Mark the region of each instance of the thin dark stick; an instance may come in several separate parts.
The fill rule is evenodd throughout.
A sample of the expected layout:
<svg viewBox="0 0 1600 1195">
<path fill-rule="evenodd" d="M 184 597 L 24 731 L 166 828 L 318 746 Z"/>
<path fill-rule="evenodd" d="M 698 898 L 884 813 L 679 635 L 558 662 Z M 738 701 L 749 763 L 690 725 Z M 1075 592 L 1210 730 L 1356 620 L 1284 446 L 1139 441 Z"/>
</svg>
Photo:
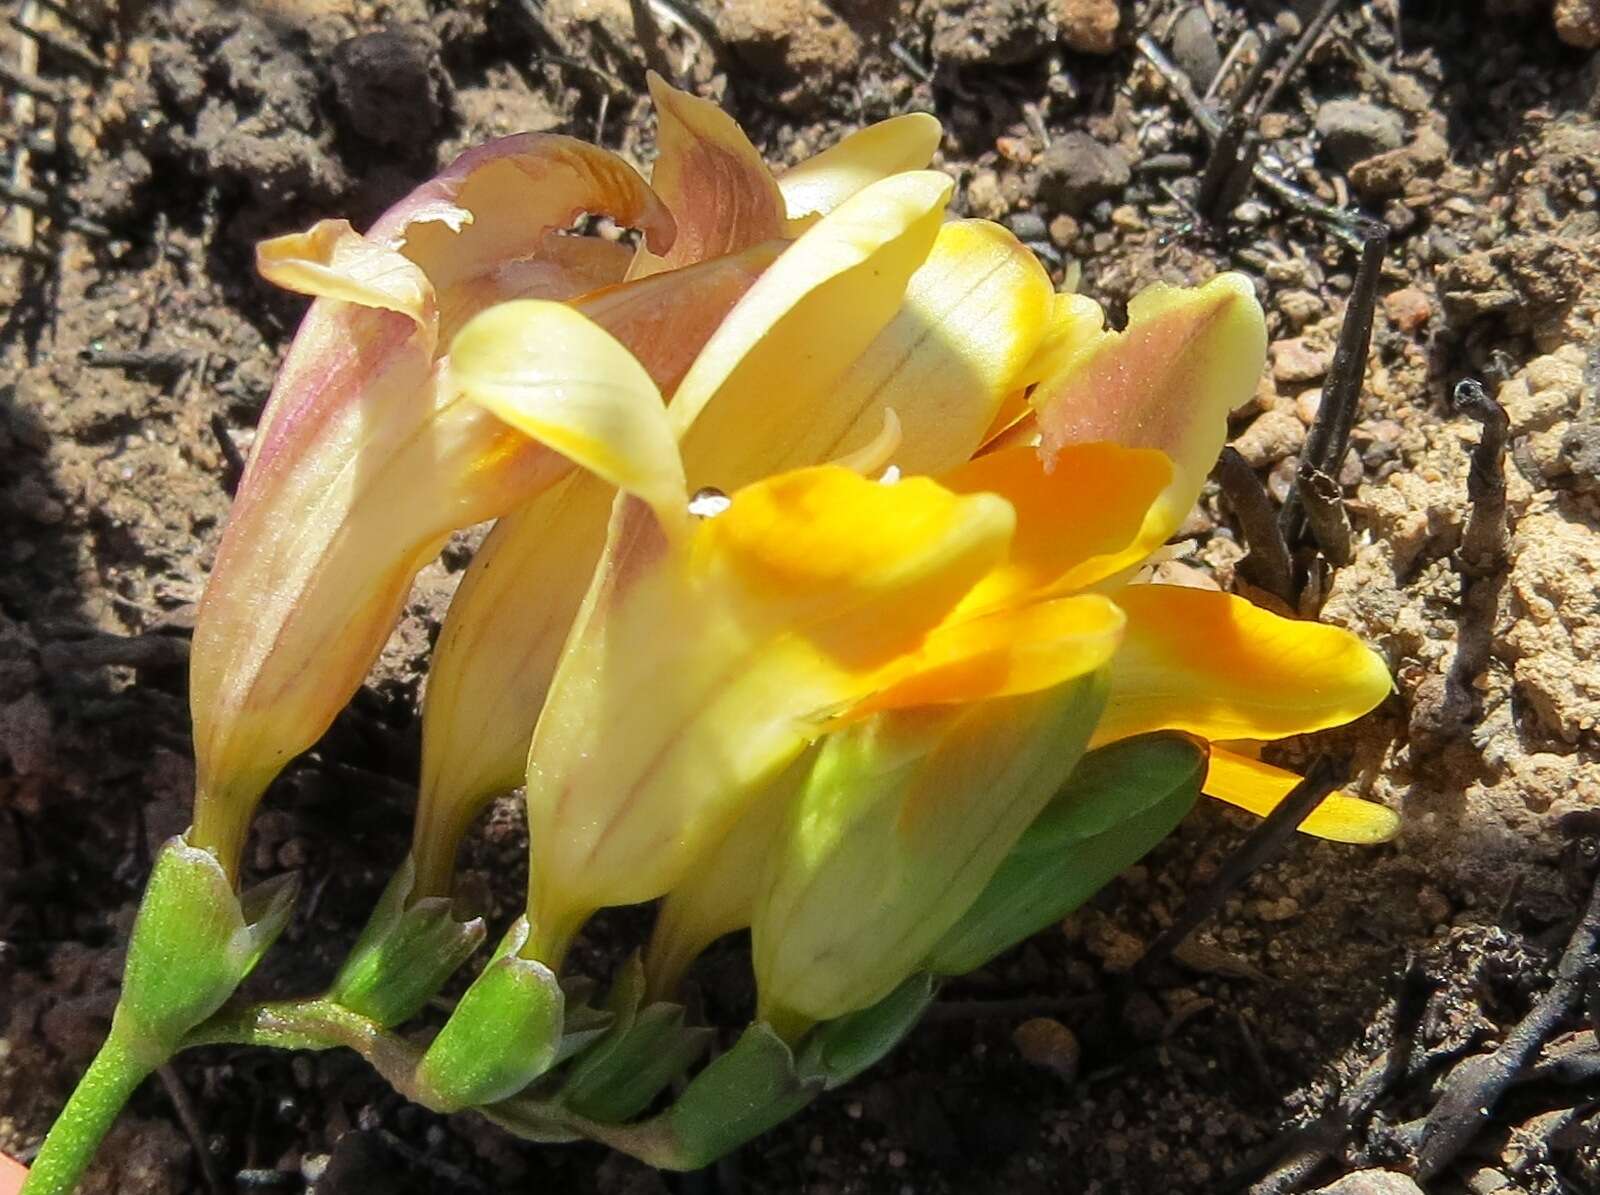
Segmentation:
<svg viewBox="0 0 1600 1195">
<path fill-rule="evenodd" d="M 1380 1100 L 1407 1076 L 1421 1023 L 1436 982 L 1413 954 L 1399 983 L 1392 1020 L 1391 1046 L 1368 1065 L 1336 1106 L 1314 1123 L 1293 1134 L 1274 1151 L 1281 1160 L 1253 1184 L 1242 1174 L 1223 1185 L 1228 1189 L 1250 1185 L 1251 1195 L 1284 1195 L 1297 1190 L 1365 1123 Z M 1250 1171 L 1259 1171 L 1259 1160 Z"/>
<path fill-rule="evenodd" d="M 49 672 L 86 671 L 101 667 L 116 666 L 155 671 L 176 671 L 186 666 L 189 659 L 189 640 L 159 631 L 132 635 L 102 633 L 79 639 L 58 640 L 45 645 L 41 653 L 42 661 Z"/>
<path fill-rule="evenodd" d="M 1305 29 L 1285 60 L 1281 69 L 1272 83 L 1262 95 L 1254 110 L 1258 113 L 1269 111 L 1282 89 L 1298 70 L 1321 37 L 1343 0 L 1324 0 L 1322 7 Z"/>
<path fill-rule="evenodd" d="M 1131 971 L 1133 980 L 1143 979 L 1215 911 L 1249 876 L 1280 853 L 1306 819 L 1335 787 L 1336 767 L 1328 757 L 1318 757 L 1299 784 L 1262 821 L 1239 848 L 1224 860 L 1214 879 L 1201 892 L 1187 901 L 1170 927 L 1158 937 Z"/>
<path fill-rule="evenodd" d="M 32 74 L 18 71 L 0 62 L 0 84 L 54 104 L 61 104 L 66 98 L 66 90 L 61 86 Z"/>
<path fill-rule="evenodd" d="M 1361 387 L 1365 374 L 1383 259 L 1387 248 L 1388 228 L 1375 221 L 1366 221 L 1366 238 L 1363 243 L 1353 291 L 1346 308 L 1335 353 L 1316 415 L 1301 454 L 1301 461 L 1331 476 L 1339 475 L 1359 406 Z M 1286 541 L 1292 545 L 1300 540 L 1305 525 L 1297 486 L 1293 486 L 1279 517 Z"/>
<path fill-rule="evenodd" d="M 1471 1057 L 1457 1064 L 1443 1082 L 1443 1094 L 1422 1126 L 1417 1152 L 1417 1178 L 1424 1181 L 1437 1175 L 1472 1141 L 1493 1111 L 1502 1093 L 1532 1064 L 1543 1044 L 1580 1005 L 1585 984 L 1596 964 L 1596 952 L 1600 947 L 1600 880 L 1596 881 L 1586 908 L 1557 967 L 1556 980 L 1522 1020 L 1506 1036 L 1502 1045 L 1490 1054 Z"/>
<path fill-rule="evenodd" d="M 30 27 L 14 16 L 8 16 L 5 21 L 9 27 L 21 34 L 39 43 L 41 47 L 58 56 L 73 63 L 90 74 L 99 75 L 104 69 L 104 63 L 96 55 L 69 42 L 46 30 Z"/>
<path fill-rule="evenodd" d="M 141 371 L 176 374 L 188 368 L 189 358 L 183 352 L 146 349 L 121 350 L 117 349 L 91 349 L 82 354 L 83 363 L 87 368 L 104 369 L 119 369 L 137 372 Z"/>
<path fill-rule="evenodd" d="M 1504 462 L 1509 422 L 1503 407 L 1490 397 L 1478 381 L 1468 378 L 1458 383 L 1453 394 L 1454 409 L 1479 423 L 1482 428 L 1480 440 L 1472 452 L 1467 488 L 1470 511 L 1459 554 L 1461 566 L 1470 576 L 1486 576 L 1498 571 L 1504 563 L 1506 544 L 1506 491 Z"/>
<path fill-rule="evenodd" d="M 1254 470 L 1237 450 L 1230 446 L 1223 449 L 1213 473 L 1240 527 L 1249 554 L 1240 562 L 1240 570 L 1251 583 L 1292 605 L 1294 599 L 1292 563 L 1270 498 Z"/>
<path fill-rule="evenodd" d="M 1248 184 L 1249 174 L 1240 170 L 1242 153 L 1251 130 L 1251 121 L 1243 112 L 1234 111 L 1226 120 L 1213 144 L 1202 175 L 1195 204 L 1199 211 L 1212 221 L 1220 221 L 1237 202 L 1241 183 Z"/>
<path fill-rule="evenodd" d="M 230 497 L 234 495 L 245 471 L 246 461 L 233 439 L 225 420 L 219 413 L 213 412 L 210 417 L 209 423 L 213 436 L 224 459 L 223 486 Z"/>
<path fill-rule="evenodd" d="M 1344 567 L 1352 558 L 1352 529 L 1343 500 L 1342 487 L 1332 476 L 1311 464 L 1309 460 L 1303 460 L 1297 470 L 1297 488 L 1304 510 L 1307 525 L 1314 540 L 1330 564 L 1335 567 Z"/>
<path fill-rule="evenodd" d="M 1259 56 L 1231 102 L 1234 111 L 1243 112 L 1258 93 L 1267 75 L 1288 44 L 1285 31 L 1275 25 L 1263 43 Z M 1256 109 L 1258 116 L 1261 109 Z"/>
<path fill-rule="evenodd" d="M 62 220 L 69 229 L 102 239 L 110 239 L 112 235 L 109 229 L 95 222 L 68 213 L 50 196 L 33 188 L 16 186 L 4 180 L 0 180 L 0 198 Z"/>
<path fill-rule="evenodd" d="M 662 29 L 650 5 L 650 0 L 628 0 L 633 21 L 635 38 L 642 48 L 647 65 L 666 80 L 676 85 L 676 73 L 667 57 L 663 43 Z"/>
<path fill-rule="evenodd" d="M 181 1124 L 192 1145 L 207 1190 L 213 1195 L 222 1195 L 225 1189 L 216 1162 L 207 1145 L 206 1138 L 190 1095 L 173 1067 L 169 1064 L 158 1068 L 157 1073 Z"/>
<path fill-rule="evenodd" d="M 1367 222 L 1364 217 L 1341 210 L 1318 199 L 1258 161 L 1251 168 L 1251 176 L 1290 210 L 1323 223 L 1346 244 L 1359 248 L 1365 243 L 1364 228 Z M 1214 139 L 1221 133 L 1222 121 L 1198 96 L 1188 78 L 1164 53 L 1147 33 L 1136 40 L 1136 47 L 1164 79 L 1209 140 Z"/>
</svg>

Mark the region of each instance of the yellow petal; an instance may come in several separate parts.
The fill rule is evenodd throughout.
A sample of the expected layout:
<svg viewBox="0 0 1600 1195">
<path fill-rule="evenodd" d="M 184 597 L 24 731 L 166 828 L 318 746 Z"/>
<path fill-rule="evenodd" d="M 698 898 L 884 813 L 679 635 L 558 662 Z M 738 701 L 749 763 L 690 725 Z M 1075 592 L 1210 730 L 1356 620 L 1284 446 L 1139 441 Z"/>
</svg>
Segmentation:
<svg viewBox="0 0 1600 1195">
<path fill-rule="evenodd" d="M 904 472 L 938 474 L 968 459 L 981 444 L 1003 400 L 1020 386 L 1019 378 L 1044 331 L 1052 299 L 1048 276 L 1030 251 L 1003 227 L 986 221 L 966 220 L 944 224 L 925 262 L 910 279 L 900 310 L 795 432 L 800 444 L 815 443 L 804 458 L 825 459 L 856 446 L 884 409 L 893 408 L 902 421 L 902 442 L 894 460 Z"/>
<path fill-rule="evenodd" d="M 1231 594 L 1165 585 L 1131 585 L 1118 592 L 1117 601 L 1128 616 L 1127 637 L 1112 666 L 1112 694 L 1095 739 L 1101 743 L 1160 729 L 1185 730 L 1209 739 L 1273 739 L 1342 725 L 1369 711 L 1387 696 L 1393 685 L 1383 660 L 1357 637 L 1342 628 L 1279 617 Z"/>
<path fill-rule="evenodd" d="M 682 465 L 660 395 L 643 366 L 612 336 L 569 306 L 537 300 L 519 300 L 497 306 L 476 316 L 457 336 L 450 351 L 450 378 L 461 393 L 530 438 L 544 444 L 608 482 L 649 502 L 672 527 L 687 500 Z"/>
<path fill-rule="evenodd" d="M 1031 397 L 1046 458 L 1067 444 L 1102 440 L 1163 451 L 1174 461 L 1174 480 L 1153 510 L 1150 537 L 1157 544 L 1169 536 L 1191 509 L 1223 445 L 1229 413 L 1252 395 L 1265 360 L 1266 326 L 1249 280 L 1231 272 L 1193 289 L 1154 285 L 1130 301 L 1127 329 L 1092 338 L 1067 337 L 1064 351 L 1053 355 L 1057 369 L 1038 383 Z"/>
<path fill-rule="evenodd" d="M 908 113 L 882 121 L 850 134 L 834 146 L 815 155 L 784 173 L 777 182 L 791 220 L 815 213 L 825 214 L 865 187 L 892 174 L 924 169 L 930 162 L 943 134 L 938 119 L 924 113 Z"/>
<path fill-rule="evenodd" d="M 433 286 L 422 270 L 398 251 L 357 234 L 347 220 L 322 220 L 305 232 L 284 235 L 258 243 L 256 252 L 257 270 L 265 280 L 292 292 L 405 314 L 420 325 L 431 320 L 434 306 Z"/>
<path fill-rule="evenodd" d="M 707 850 L 681 882 L 664 896 L 643 961 L 650 1000 L 674 1000 L 682 977 L 694 960 L 718 938 L 749 926 L 763 876 L 765 862 L 788 819 L 789 810 L 809 770 L 807 752 L 749 801 L 749 808 L 717 845 Z"/>
<path fill-rule="evenodd" d="M 670 412 L 675 426 L 686 433 L 684 450 L 692 483 L 730 490 L 794 462 L 812 463 L 836 456 L 843 422 L 848 429 L 863 412 L 851 412 L 848 422 L 835 417 L 827 402 L 833 385 L 899 311 L 908 282 L 933 245 L 951 189 L 950 179 L 926 171 L 893 176 L 863 190 L 796 240 L 746 293 L 699 355 L 676 391 Z M 860 431 L 863 442 L 881 427 L 881 412 L 872 411 Z M 807 441 L 807 427 L 821 423 L 825 433 Z M 897 412 L 909 429 L 910 413 L 897 405 Z"/>
<path fill-rule="evenodd" d="M 1049 323 L 1036 351 L 1023 374 L 1023 382 L 1030 386 L 1067 373 L 1080 356 L 1094 351 L 1099 346 L 1105 331 L 1104 314 L 1098 303 L 1084 295 L 1073 293 L 1059 293 L 1054 296 Z"/>
<path fill-rule="evenodd" d="M 1204 793 L 1265 818 L 1301 780 L 1300 776 L 1212 745 Z M 1301 832 L 1332 841 L 1369 846 L 1389 841 L 1398 835 L 1401 821 L 1393 811 L 1381 805 L 1337 792 L 1324 799 L 1300 826 Z"/>
<path fill-rule="evenodd" d="M 1112 601 L 1097 594 L 1056 599 L 970 618 L 954 617 L 934 630 L 916 652 L 890 666 L 882 687 L 848 710 L 847 720 L 857 720 L 877 711 L 950 703 L 964 703 L 1034 692 L 1053 687 L 1103 667 L 1117 650 L 1125 619 Z"/>
<path fill-rule="evenodd" d="M 650 71 L 647 83 L 658 114 L 657 157 L 650 181 L 655 192 L 663 199 L 676 221 L 677 235 L 660 266 L 669 269 L 743 250 L 785 234 L 784 200 L 768 168 L 736 122 L 715 104 L 675 88 Z"/>
<path fill-rule="evenodd" d="M 1011 528 L 1010 510 L 991 496 L 957 497 L 924 480 L 884 486 L 835 467 L 819 467 L 736 491 L 728 511 L 695 525 L 681 544 L 667 542 L 639 503 L 619 501 L 606 551 L 562 657 L 529 751 L 527 783 L 532 859 L 531 919 L 555 945 L 596 907 L 651 899 L 677 886 L 707 847 L 726 833 L 754 794 L 801 751 L 818 718 L 857 697 L 893 655 L 916 643 L 1000 556 Z"/>
<path fill-rule="evenodd" d="M 1147 511 L 1171 482 L 1171 464 L 1161 452 L 1100 442 L 1063 447 L 1047 470 L 1033 447 L 1022 445 L 989 452 L 941 476 L 940 483 L 958 493 L 991 492 L 1006 498 L 1016 512 L 1018 527 L 1007 562 L 976 590 L 969 601 L 973 611 L 1088 587 L 1145 557 L 1155 546 L 1146 537 Z"/>
<path fill-rule="evenodd" d="M 626 345 L 650 375 L 663 395 L 671 396 L 703 346 L 728 313 L 783 250 L 785 242 L 773 241 L 739 252 L 667 272 L 650 275 L 582 296 L 571 304 Z"/>
</svg>

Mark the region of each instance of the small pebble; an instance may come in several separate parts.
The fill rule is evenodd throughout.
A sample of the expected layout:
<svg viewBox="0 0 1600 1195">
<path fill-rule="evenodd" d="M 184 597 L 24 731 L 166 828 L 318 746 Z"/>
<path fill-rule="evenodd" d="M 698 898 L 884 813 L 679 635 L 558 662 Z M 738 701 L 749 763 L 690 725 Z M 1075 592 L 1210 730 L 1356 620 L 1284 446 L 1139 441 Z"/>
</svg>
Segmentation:
<svg viewBox="0 0 1600 1195">
<path fill-rule="evenodd" d="M 1073 1082 L 1077 1075 L 1081 1058 L 1081 1047 L 1075 1034 L 1066 1026 L 1053 1018 L 1039 1017 L 1023 1022 L 1013 1032 L 1013 1041 L 1021 1057 L 1030 1064 L 1052 1070 L 1067 1083 Z"/>
<path fill-rule="evenodd" d="M 1412 334 L 1418 331 L 1428 323 L 1431 317 L 1431 306 L 1425 292 L 1416 287 L 1407 287 L 1384 296 L 1383 303 L 1385 310 L 1392 322 L 1405 333 Z"/>
<path fill-rule="evenodd" d="M 1346 99 L 1329 101 L 1321 105 L 1316 115 L 1316 129 L 1329 156 L 1341 169 L 1347 169 L 1355 163 L 1383 152 L 1398 149 L 1404 141 L 1405 127 L 1402 117 L 1389 109 L 1361 100 Z"/>
<path fill-rule="evenodd" d="M 1175 62 L 1187 74 L 1197 90 L 1204 92 L 1211 84 L 1221 67 L 1221 55 L 1212 25 L 1203 8 L 1198 5 L 1191 5 L 1182 14 L 1174 26 L 1171 39 L 1171 50 Z"/>
<path fill-rule="evenodd" d="M 1055 0 L 1051 5 L 1051 13 L 1065 43 L 1070 49 L 1086 54 L 1107 55 L 1115 50 L 1121 19 L 1120 9 L 1116 0 Z"/>
<path fill-rule="evenodd" d="M 1281 383 L 1303 383 L 1317 380 L 1325 376 L 1332 361 L 1332 351 L 1312 349 L 1302 337 L 1275 341 L 1270 347 L 1273 378 Z"/>
<path fill-rule="evenodd" d="M 1079 216 L 1098 202 L 1119 195 L 1132 176 L 1127 158 L 1119 148 L 1102 144 L 1083 131 L 1073 131 L 1056 138 L 1038 159 L 1035 184 L 1039 198 L 1051 208 Z"/>
</svg>

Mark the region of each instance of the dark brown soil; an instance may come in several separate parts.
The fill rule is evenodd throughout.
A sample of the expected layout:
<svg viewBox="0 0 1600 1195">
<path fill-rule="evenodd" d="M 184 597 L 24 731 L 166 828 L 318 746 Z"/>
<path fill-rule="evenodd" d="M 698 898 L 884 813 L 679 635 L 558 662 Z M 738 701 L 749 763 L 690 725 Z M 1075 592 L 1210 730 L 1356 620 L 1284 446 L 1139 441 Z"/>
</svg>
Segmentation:
<svg viewBox="0 0 1600 1195">
<path fill-rule="evenodd" d="M 201 1131 L 186 1130 L 169 1086 L 151 1082 L 132 1100 L 87 1191 L 203 1191 L 202 1148 L 225 1190 L 857 1193 L 1219 1191 L 1290 1130 L 1313 1122 L 1388 1042 L 1394 994 L 1409 954 L 1435 984 L 1417 1039 L 1431 1063 L 1395 1087 L 1307 1185 L 1408 1157 L 1386 1131 L 1425 1113 L 1447 1062 L 1495 1043 L 1545 989 L 1593 877 L 1593 844 L 1560 828 L 1600 806 L 1600 335 L 1600 60 L 1557 38 L 1548 0 L 1379 0 L 1347 7 L 1260 124 L 1267 162 L 1327 202 L 1357 204 L 1392 230 L 1360 419 L 1341 479 L 1357 535 L 1353 562 L 1317 586 L 1304 605 L 1365 635 L 1392 660 L 1398 694 L 1361 724 L 1286 751 L 1291 763 L 1328 750 L 1350 759 L 1355 788 L 1402 811 L 1405 829 L 1394 845 L 1369 851 L 1304 840 L 1248 883 L 1175 961 L 1130 993 L 1117 978 L 1244 835 L 1245 819 L 1209 806 L 1080 914 L 945 991 L 949 1003 L 886 1062 L 705 1175 L 668 1179 L 595 1147 L 526 1145 L 468 1114 L 446 1120 L 400 1101 L 355 1057 L 209 1048 L 173 1067 Z M 653 129 L 627 0 L 280 0 L 73 4 L 81 29 L 30 1 L 4 0 L 3 11 L 54 34 L 28 69 L 51 95 L 27 99 L 4 83 L 8 178 L 44 196 L 46 210 L 0 229 L 0 1149 L 28 1158 L 105 1030 L 132 915 L 155 847 L 186 824 L 193 783 L 185 691 L 186 633 L 228 505 L 229 451 L 244 451 L 301 307 L 253 276 L 252 242 L 336 214 L 360 225 L 464 146 L 518 129 L 569 130 L 648 163 Z M 776 164 L 792 163 L 863 123 L 916 107 L 940 116 L 963 211 L 1002 220 L 1115 313 L 1143 285 L 1241 268 L 1257 280 L 1275 340 L 1271 372 L 1238 422 L 1238 447 L 1281 500 L 1350 294 L 1355 256 L 1326 228 L 1257 191 L 1218 229 L 1187 209 L 1206 149 L 1196 125 L 1132 44 L 1144 32 L 1202 76 L 1246 29 L 1291 6 L 1230 0 L 925 0 L 701 0 L 705 31 L 668 24 L 664 53 L 681 80 L 725 102 Z M 328 978 L 406 846 L 417 756 L 416 702 L 426 654 L 467 550 L 429 567 L 371 682 L 320 745 L 274 785 L 251 840 L 254 872 L 302 871 L 307 884 L 294 923 L 249 987 L 256 995 L 305 993 Z M 1600 1095 L 1592 1083 L 1518 1087 L 1431 1191 L 1565 1192 L 1600 1189 L 1595 1118 L 1565 1113 Z M 1510 427 L 1508 559 L 1469 604 L 1457 566 L 1474 425 L 1447 404 L 1455 381 L 1499 368 Z M 521 905 L 525 842 L 516 803 L 501 802 L 472 843 L 469 882 L 502 926 Z M 1162 569 L 1169 579 L 1233 588 L 1242 551 L 1231 511 L 1208 494 Z M 697 971 L 709 1016 L 730 1025 L 748 1008 L 750 981 L 730 948 Z M 603 977 L 648 917 L 627 910 L 600 920 L 579 947 L 577 965 Z M 1082 1047 L 1071 1074 L 1032 1062 L 1058 1030 L 1014 1031 L 1036 1014 L 1059 1019 Z M 1562 36 L 1577 44 L 1600 25 L 1595 5 L 1562 0 Z M 1469 692 L 1450 695 L 1443 679 L 1461 650 L 1473 653 Z M 3 29 L 0 62 L 27 63 L 23 38 Z M 1338 1191 L 1416 1190 L 1368 1177 Z"/>
</svg>

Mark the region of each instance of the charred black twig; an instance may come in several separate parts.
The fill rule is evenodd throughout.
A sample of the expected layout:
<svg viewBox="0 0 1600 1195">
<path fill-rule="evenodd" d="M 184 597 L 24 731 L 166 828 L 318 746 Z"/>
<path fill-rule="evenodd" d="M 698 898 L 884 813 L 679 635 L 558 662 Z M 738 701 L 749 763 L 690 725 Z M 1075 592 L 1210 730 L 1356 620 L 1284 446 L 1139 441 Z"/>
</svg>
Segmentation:
<svg viewBox="0 0 1600 1195">
<path fill-rule="evenodd" d="M 105 240 L 111 239 L 112 233 L 108 228 L 95 222 L 71 213 L 63 204 L 45 193 L 29 187 L 21 187 L 0 179 L 0 199 L 24 206 L 62 221 L 67 228 L 85 235 Z"/>
<path fill-rule="evenodd" d="M 1304 507 L 1306 522 L 1313 539 L 1330 564 L 1335 567 L 1347 565 L 1352 558 L 1352 528 L 1344 505 L 1342 488 L 1336 479 L 1306 461 L 1302 461 L 1296 473 L 1297 490 Z"/>
<path fill-rule="evenodd" d="M 66 90 L 61 86 L 31 73 L 19 71 L 0 62 L 0 83 L 6 87 L 54 104 L 61 104 L 66 98 Z"/>
<path fill-rule="evenodd" d="M 94 75 L 102 73 L 105 68 L 104 61 L 91 51 L 82 48 L 46 30 L 34 27 L 13 16 L 7 16 L 6 24 L 17 32 L 37 42 L 41 47 L 60 58 L 73 64 L 81 70 Z"/>
<path fill-rule="evenodd" d="M 647 66 L 676 86 L 677 81 L 676 72 L 666 54 L 662 28 L 651 6 L 650 0 L 628 0 L 634 27 L 634 35 L 643 52 Z"/>
<path fill-rule="evenodd" d="M 1390 1047 L 1367 1065 L 1346 1093 L 1316 1122 L 1278 1142 L 1265 1164 L 1272 1168 L 1258 1179 L 1263 1162 L 1236 1176 L 1230 1187 L 1250 1185 L 1252 1195 L 1283 1195 L 1299 1189 L 1353 1135 L 1362 1128 L 1382 1098 L 1408 1076 L 1414 1055 L 1418 1031 L 1437 980 L 1428 972 L 1417 955 L 1412 955 L 1396 989 Z"/>
<path fill-rule="evenodd" d="M 1461 567 L 1467 575 L 1477 577 L 1491 575 L 1503 566 L 1506 548 L 1506 491 L 1504 463 L 1509 423 L 1504 407 L 1490 397 L 1478 381 L 1468 378 L 1458 383 L 1453 393 L 1453 408 L 1479 423 L 1482 428 L 1480 440 L 1472 452 L 1467 488 L 1470 511 L 1459 554 Z"/>
<path fill-rule="evenodd" d="M 80 354 L 84 367 L 98 369 L 119 369 L 130 372 L 140 372 L 167 375 L 177 375 L 189 367 L 189 358 L 181 352 L 149 349 L 90 349 Z"/>
<path fill-rule="evenodd" d="M 41 660 L 47 671 L 85 671 L 108 666 L 120 666 L 153 671 L 175 671 L 187 667 L 190 643 L 186 638 L 162 632 L 147 632 L 128 636 L 106 633 L 99 633 L 78 639 L 59 640 L 48 644 L 42 649 Z"/>
<path fill-rule="evenodd" d="M 1339 475 L 1359 407 L 1362 382 L 1365 375 L 1382 264 L 1387 249 L 1388 229 L 1379 222 L 1364 220 L 1365 232 L 1355 283 L 1343 317 L 1334 356 L 1317 411 L 1302 452 L 1301 462 L 1335 478 Z M 1298 543 L 1306 525 L 1297 485 L 1292 487 L 1279 516 L 1286 541 L 1291 545 Z"/>
<path fill-rule="evenodd" d="M 1443 1093 L 1421 1126 L 1416 1153 L 1418 1179 L 1425 1181 L 1437 1175 L 1473 1140 L 1505 1092 L 1533 1063 L 1543 1045 L 1578 1007 L 1586 982 L 1596 965 L 1596 953 L 1600 946 L 1600 881 L 1596 882 L 1586 907 L 1559 962 L 1554 983 L 1492 1053 L 1470 1057 L 1457 1064 L 1443 1082 Z"/>
<path fill-rule="evenodd" d="M 1170 927 L 1161 934 L 1132 969 L 1131 976 L 1135 981 L 1146 978 L 1155 967 L 1166 960 L 1177 946 L 1218 908 L 1251 874 L 1278 855 L 1302 823 L 1336 785 L 1334 764 L 1328 757 L 1319 757 L 1309 768 L 1304 778 L 1254 830 L 1240 847 L 1224 860 L 1215 877 L 1201 892 L 1187 901 Z"/>
<path fill-rule="evenodd" d="M 1343 0 L 1325 0 L 1317 14 L 1307 26 L 1289 53 L 1276 77 L 1264 93 L 1255 109 L 1257 113 L 1268 110 L 1284 87 L 1314 49 Z"/>
<path fill-rule="evenodd" d="M 1251 168 L 1251 176 L 1292 212 L 1323 222 L 1343 243 L 1360 248 L 1364 242 L 1363 227 L 1367 222 L 1364 217 L 1344 211 L 1320 200 L 1258 161 Z M 1163 78 L 1209 140 L 1215 140 L 1221 132 L 1223 120 L 1198 96 L 1188 78 L 1165 54 L 1149 35 L 1140 35 L 1135 44 L 1138 50 Z"/>
<path fill-rule="evenodd" d="M 1194 204 L 1207 219 L 1218 222 L 1241 201 L 1251 179 L 1250 169 L 1254 164 L 1256 142 L 1252 132 L 1252 121 L 1244 112 L 1235 110 L 1222 126 L 1208 156 Z"/>
<path fill-rule="evenodd" d="M 1239 524 L 1248 552 L 1238 569 L 1251 583 L 1291 604 L 1294 599 L 1291 558 L 1269 496 L 1254 470 L 1237 450 L 1230 446 L 1223 449 L 1213 474 Z"/>
<path fill-rule="evenodd" d="M 225 1188 L 216 1161 L 207 1145 L 206 1137 L 190 1094 L 171 1064 L 158 1067 L 157 1074 L 195 1154 L 206 1189 L 213 1195 L 223 1195 Z"/>
<path fill-rule="evenodd" d="M 225 421 L 220 414 L 213 412 L 209 420 L 209 425 L 219 450 L 224 460 L 224 468 L 222 482 L 225 492 L 231 497 L 235 494 L 244 472 L 246 464 L 245 458 L 234 441 Z"/>
</svg>

